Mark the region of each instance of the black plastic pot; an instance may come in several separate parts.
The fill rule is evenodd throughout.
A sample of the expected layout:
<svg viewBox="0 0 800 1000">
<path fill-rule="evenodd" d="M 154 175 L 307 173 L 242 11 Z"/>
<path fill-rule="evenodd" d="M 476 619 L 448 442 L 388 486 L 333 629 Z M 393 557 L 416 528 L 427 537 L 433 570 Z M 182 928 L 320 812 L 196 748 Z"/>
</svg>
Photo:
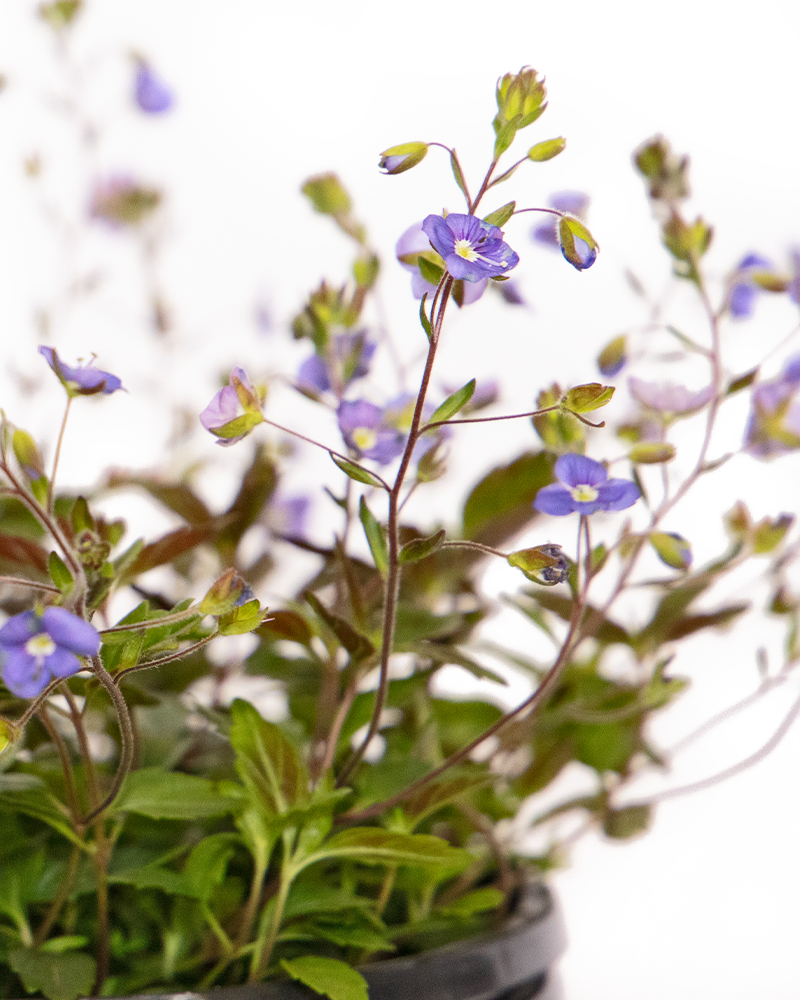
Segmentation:
<svg viewBox="0 0 800 1000">
<path fill-rule="evenodd" d="M 417 955 L 381 961 L 360 969 L 369 984 L 369 1000 L 535 1000 L 561 1000 L 562 995 L 555 967 L 566 946 L 566 935 L 560 910 L 550 891 L 543 885 L 531 885 L 525 891 L 515 912 L 498 931 L 448 945 Z M 309 1000 L 319 995 L 293 982 L 267 982 L 262 984 L 215 988 L 207 991 L 141 995 L 127 1000 Z"/>
</svg>

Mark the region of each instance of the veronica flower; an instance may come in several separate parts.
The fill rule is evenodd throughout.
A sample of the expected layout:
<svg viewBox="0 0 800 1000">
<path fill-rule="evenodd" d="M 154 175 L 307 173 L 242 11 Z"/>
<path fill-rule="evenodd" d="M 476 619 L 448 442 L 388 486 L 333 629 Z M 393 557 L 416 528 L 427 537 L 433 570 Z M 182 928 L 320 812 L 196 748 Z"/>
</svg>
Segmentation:
<svg viewBox="0 0 800 1000">
<path fill-rule="evenodd" d="M 331 390 L 340 398 L 348 386 L 354 381 L 368 374 L 370 363 L 377 346 L 374 342 L 367 340 L 365 332 L 351 334 L 341 334 L 332 338 L 323 354 L 314 354 L 302 364 L 298 372 L 298 385 L 302 388 L 319 393 Z"/>
<path fill-rule="evenodd" d="M 173 103 L 173 95 L 169 88 L 154 73 L 150 66 L 145 61 L 140 61 L 136 73 L 134 91 L 135 101 L 140 110 L 148 114 L 160 114 L 170 109 Z"/>
<path fill-rule="evenodd" d="M 758 383 L 753 389 L 751 399 L 751 410 L 744 436 L 744 450 L 755 457 L 770 457 L 800 448 L 800 402 L 796 399 L 800 384 L 800 354 L 788 360 L 778 378 Z"/>
<path fill-rule="evenodd" d="M 629 390 L 634 399 L 647 408 L 658 412 L 665 417 L 689 415 L 703 408 L 713 396 L 714 386 L 710 385 L 700 390 L 692 391 L 683 386 L 672 383 L 651 383 L 633 376 L 628 379 Z"/>
<path fill-rule="evenodd" d="M 752 271 L 772 268 L 772 263 L 767 259 L 755 253 L 744 256 L 735 273 L 729 295 L 729 311 L 734 318 L 741 319 L 750 317 L 753 313 L 756 297 L 760 290 L 751 277 Z"/>
<path fill-rule="evenodd" d="M 374 404 L 364 400 L 348 402 L 344 401 L 339 404 L 337 415 L 340 430 L 347 445 L 362 457 L 374 460 L 381 464 L 388 464 L 401 454 L 405 446 L 405 436 L 395 427 L 386 422 L 384 410 Z"/>
<path fill-rule="evenodd" d="M 603 464 L 575 452 L 560 456 L 555 465 L 555 475 L 559 481 L 539 490 L 533 505 L 536 510 L 556 516 L 564 516 L 574 512 L 587 515 L 600 511 L 613 511 L 625 509 L 634 504 L 640 497 L 640 490 L 633 481 L 622 479 L 609 479 L 607 470 Z"/>
<path fill-rule="evenodd" d="M 589 196 L 582 192 L 576 191 L 563 191 L 551 195 L 547 203 L 549 207 L 584 220 L 590 203 Z M 531 238 L 537 242 L 556 250 L 560 250 L 560 243 L 557 232 L 558 222 L 558 216 L 548 215 L 547 220 L 539 223 L 530 231 Z"/>
<path fill-rule="evenodd" d="M 38 352 L 44 357 L 51 368 L 58 377 L 70 397 L 81 395 L 110 394 L 123 388 L 121 382 L 117 376 L 88 365 L 80 367 L 71 367 L 61 362 L 55 349 L 41 345 Z"/>
<path fill-rule="evenodd" d="M 788 289 L 789 297 L 795 304 L 800 305 L 800 248 L 795 247 L 790 250 L 790 255 L 792 266 L 792 276 L 789 282 Z"/>
<path fill-rule="evenodd" d="M 487 224 L 475 216 L 452 213 L 445 218 L 437 215 L 428 215 L 421 225 L 434 248 L 444 260 L 447 270 L 452 277 L 475 283 L 485 278 L 504 275 L 518 264 L 519 256 L 502 240 L 503 234 L 498 227 Z"/>
<path fill-rule="evenodd" d="M 396 255 L 402 266 L 412 274 L 412 293 L 416 299 L 420 299 L 427 293 L 430 301 L 436 291 L 436 286 L 428 282 L 422 277 L 417 262 L 419 256 L 424 253 L 430 254 L 431 250 L 430 240 L 422 228 L 423 224 L 421 221 L 409 227 L 400 237 L 395 248 Z M 481 280 L 464 283 L 462 305 L 467 305 L 476 301 L 482 296 L 488 285 L 488 277 Z"/>
<path fill-rule="evenodd" d="M 256 426 L 264 420 L 261 411 L 262 393 L 253 386 L 244 370 L 240 367 L 235 367 L 230 374 L 229 384 L 218 391 L 207 406 L 201 413 L 199 418 L 203 427 L 218 438 L 217 443 L 223 446 L 229 446 L 243 439 Z"/>
<path fill-rule="evenodd" d="M 311 503 L 310 497 L 303 495 L 273 497 L 265 513 L 265 520 L 269 529 L 273 534 L 286 538 L 301 538 L 305 536 Z"/>
<path fill-rule="evenodd" d="M 82 619 L 59 607 L 48 607 L 41 614 L 29 611 L 11 617 L 0 630 L 0 662 L 3 682 L 14 695 L 23 698 L 35 698 L 53 679 L 69 677 L 83 668 L 78 656 L 92 656 L 98 653 L 101 641 L 97 630 Z"/>
</svg>

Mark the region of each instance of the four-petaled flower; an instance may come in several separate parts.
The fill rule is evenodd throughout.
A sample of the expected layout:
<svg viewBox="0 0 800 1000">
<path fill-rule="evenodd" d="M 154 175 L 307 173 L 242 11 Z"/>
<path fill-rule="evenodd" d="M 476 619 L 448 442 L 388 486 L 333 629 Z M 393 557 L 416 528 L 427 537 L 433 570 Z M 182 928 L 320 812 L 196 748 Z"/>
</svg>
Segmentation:
<svg viewBox="0 0 800 1000">
<path fill-rule="evenodd" d="M 262 393 L 253 386 L 244 370 L 237 366 L 231 371 L 229 384 L 217 392 L 209 404 L 201 413 L 199 418 L 203 427 L 218 438 L 217 443 L 223 446 L 229 446 L 243 439 L 256 426 L 264 420 L 261 411 Z"/>
<path fill-rule="evenodd" d="M 423 278 L 417 262 L 420 255 L 431 254 L 430 241 L 423 228 L 421 221 L 409 227 L 399 238 L 395 248 L 396 256 L 403 267 L 412 273 L 412 294 L 419 300 L 427 293 L 430 301 L 436 291 L 436 286 Z M 478 281 L 463 283 L 463 296 L 459 301 L 462 306 L 472 304 L 482 296 L 488 285 L 488 277 Z M 500 286 L 505 288 L 505 282 Z"/>
<path fill-rule="evenodd" d="M 150 66 L 145 61 L 140 61 L 138 65 L 135 79 L 134 94 L 137 106 L 144 112 L 148 114 L 160 114 L 170 109 L 173 103 L 173 94 L 163 81 L 156 76 Z"/>
<path fill-rule="evenodd" d="M 121 382 L 118 377 L 89 365 L 80 367 L 73 367 L 65 365 L 59 358 L 55 349 L 47 346 L 40 346 L 39 351 L 62 383 L 70 397 L 81 395 L 110 394 L 123 388 Z"/>
<path fill-rule="evenodd" d="M 385 412 L 379 406 L 364 400 L 341 402 L 337 410 L 337 416 L 340 430 L 347 445 L 363 457 L 374 460 L 380 464 L 388 464 L 401 454 L 405 446 L 405 437 L 401 431 L 387 423 Z"/>
<path fill-rule="evenodd" d="M 83 668 L 78 656 L 92 656 L 98 653 L 101 641 L 97 630 L 84 620 L 59 607 L 48 607 L 40 614 L 30 610 L 11 617 L 0 630 L 0 658 L 2 678 L 5 685 L 18 698 L 35 698 L 53 679 L 69 677 Z"/>
<path fill-rule="evenodd" d="M 428 215 L 421 226 L 434 248 L 444 260 L 447 269 L 452 278 L 475 282 L 486 278 L 504 275 L 519 263 L 519 256 L 502 240 L 503 232 L 497 227 L 486 223 L 475 216 L 454 213 L 446 216 Z"/>
<path fill-rule="evenodd" d="M 533 505 L 536 510 L 556 516 L 564 516 L 574 512 L 582 514 L 591 514 L 601 510 L 608 511 L 622 510 L 634 504 L 640 498 L 640 490 L 633 481 L 622 479 L 609 479 L 607 470 L 603 464 L 575 452 L 560 456 L 555 465 L 555 474 L 559 482 L 544 487 L 538 491 Z"/>
</svg>

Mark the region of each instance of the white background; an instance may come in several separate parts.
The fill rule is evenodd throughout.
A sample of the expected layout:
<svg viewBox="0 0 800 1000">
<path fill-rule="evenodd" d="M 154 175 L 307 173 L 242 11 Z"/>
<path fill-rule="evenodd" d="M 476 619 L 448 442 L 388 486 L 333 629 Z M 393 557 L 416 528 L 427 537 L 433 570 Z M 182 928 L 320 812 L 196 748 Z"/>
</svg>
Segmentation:
<svg viewBox="0 0 800 1000">
<path fill-rule="evenodd" d="M 164 386 L 192 413 L 209 400 L 219 371 L 242 362 L 255 378 L 293 369 L 307 351 L 286 343 L 285 323 L 319 276 L 344 280 L 350 247 L 309 210 L 298 190 L 304 176 L 332 168 L 340 174 L 387 265 L 382 299 L 402 356 L 415 357 L 420 336 L 405 276 L 392 264 L 393 243 L 406 226 L 432 211 L 461 210 L 445 156 L 435 149 L 413 173 L 387 178 L 375 170 L 379 150 L 414 138 L 455 144 L 473 186 L 490 153 L 495 78 L 528 63 L 546 74 L 551 108 L 519 143 L 565 135 L 568 151 L 549 164 L 524 166 L 486 208 L 515 197 L 520 205 L 541 203 L 554 190 L 579 187 L 593 195 L 589 222 L 603 249 L 595 267 L 582 275 L 528 241 L 529 216 L 507 225 L 507 239 L 523 257 L 517 274 L 532 308 L 512 312 L 483 301 L 453 318 L 440 362 L 441 382 L 458 386 L 469 378 L 502 376 L 508 410 L 527 408 L 539 387 L 555 379 L 572 384 L 597 377 L 592 358 L 606 341 L 644 318 L 621 274 L 627 266 L 658 292 L 670 273 L 629 153 L 655 131 L 692 156 L 693 206 L 716 226 L 708 272 L 719 282 L 743 254 L 755 249 L 783 263 L 788 245 L 800 241 L 796 116 L 798 5 L 785 2 L 550 2 L 260 3 L 253 0 L 94 0 L 73 33 L 81 109 L 103 132 L 92 153 L 81 152 L 73 122 L 58 109 L 66 77 L 32 3 L 6 0 L 0 9 L 0 69 L 9 82 L 0 99 L 0 316 L 3 359 L 1 403 L 14 421 L 53 440 L 60 404 L 34 346 L 52 342 L 68 362 L 95 351 L 100 365 L 121 375 L 131 394 L 76 408 L 64 457 L 64 482 L 93 482 L 108 463 L 141 468 L 158 458 L 174 432 Z M 797 727 L 762 765 L 710 791 L 665 803 L 649 835 L 623 846 L 587 838 L 557 881 L 571 942 L 562 965 L 568 1000 L 698 1000 L 706 998 L 792 1000 L 800 995 L 796 950 L 800 886 Z M 92 178 L 125 172 L 166 188 L 160 275 L 176 324 L 168 346 L 157 345 L 142 304 L 140 259 L 132 240 L 98 228 L 78 237 Z M 759 635 L 732 647 L 716 636 L 695 645 L 693 662 L 680 665 L 697 683 L 660 730 L 665 744 L 757 685 L 754 652 Z M 796 695 L 784 689 L 706 749 L 704 743 L 664 784 L 681 784 L 744 758 L 769 736 Z M 745 457 L 731 464 L 708 499 L 724 510 L 745 490 L 758 516 L 796 505 L 798 466 L 794 457 L 768 468 Z M 797 322 L 784 300 L 759 302 L 759 316 L 728 334 L 732 368 L 759 361 Z M 177 92 L 176 109 L 159 120 L 147 119 L 130 106 L 131 48 L 141 51 Z M 454 448 L 454 477 L 460 485 L 475 479 L 481 447 L 497 459 L 521 447 L 528 430 L 510 428 Z M 214 459 L 202 481 L 223 498 L 233 453 L 185 442 L 173 463 Z M 270 412 L 335 443 L 333 422 L 275 390 Z M 723 544 L 719 525 L 692 537 L 696 508 L 670 527 L 691 536 L 700 555 L 709 556 Z M 79 299 L 64 291 L 77 276 L 100 269 L 98 291 Z M 66 214 L 66 234 L 60 243 L 41 208 L 43 202 Z M 38 152 L 44 169 L 35 184 L 22 175 L 22 160 Z M 700 322 L 679 296 L 677 312 L 700 337 Z M 273 317 L 271 334 L 254 322 L 259 305 Z M 732 409 L 731 440 L 738 439 L 745 415 Z M 52 316 L 45 336 L 32 319 L 43 308 Z M 486 583 L 510 590 L 518 581 L 500 574 Z"/>
</svg>

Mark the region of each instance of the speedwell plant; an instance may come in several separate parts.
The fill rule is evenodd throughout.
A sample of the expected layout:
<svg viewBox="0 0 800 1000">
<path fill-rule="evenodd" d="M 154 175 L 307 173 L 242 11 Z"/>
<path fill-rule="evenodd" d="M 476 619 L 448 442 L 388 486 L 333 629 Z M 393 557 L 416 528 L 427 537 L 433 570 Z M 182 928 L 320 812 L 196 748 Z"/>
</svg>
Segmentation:
<svg viewBox="0 0 800 1000">
<path fill-rule="evenodd" d="M 786 661 L 770 678 L 784 677 L 797 660 L 798 602 L 788 585 L 790 513 L 754 522 L 743 503 L 722 502 L 730 545 L 704 566 L 693 563 L 691 542 L 675 526 L 675 509 L 694 486 L 733 457 L 718 450 L 716 428 L 730 399 L 751 395 L 741 448 L 758 461 L 800 448 L 800 362 L 792 358 L 774 378 L 761 379 L 758 357 L 746 372 L 729 372 L 723 352 L 728 322 L 745 318 L 763 292 L 800 299 L 798 275 L 749 254 L 716 291 L 702 268 L 712 229 L 686 215 L 687 163 L 657 137 L 635 152 L 677 280 L 692 288 L 706 322 L 689 336 L 659 321 L 607 344 L 597 362 L 605 382 L 545 386 L 524 413 L 482 413 L 497 393 L 473 379 L 442 399 L 432 388 L 448 379 L 435 365 L 450 313 L 496 291 L 515 309 L 522 296 L 510 279 L 521 261 L 555 246 L 578 272 L 596 264 L 599 247 L 584 220 L 586 197 L 563 192 L 542 208 L 496 197 L 518 170 L 560 154 L 566 141 L 544 138 L 514 158 L 511 145 L 547 108 L 544 81 L 525 67 L 497 82 L 493 145 L 485 175 L 468 179 L 453 148 L 413 141 L 383 151 L 379 165 L 391 176 L 421 166 L 427 154 L 449 156 L 456 185 L 451 213 L 417 206 L 418 221 L 398 240 L 398 258 L 412 273 L 419 314 L 407 331 L 424 349 L 424 360 L 406 392 L 382 397 L 367 376 L 382 344 L 367 316 L 380 265 L 346 191 L 333 173 L 310 178 L 303 191 L 353 242 L 353 278 L 341 288 L 324 282 L 311 293 L 291 329 L 310 349 L 293 382 L 308 404 L 335 412 L 341 441 L 302 439 L 331 456 L 331 483 L 317 499 L 329 512 L 326 544 L 311 543 L 304 526 L 308 500 L 279 493 L 282 468 L 269 441 L 298 434 L 279 420 L 256 377 L 260 358 L 243 358 L 199 418 L 219 444 L 253 452 L 229 509 L 215 514 L 187 479 L 115 472 L 96 492 L 77 496 L 57 488 L 58 454 L 46 468 L 42 446 L 6 415 L 0 433 L 2 606 L 6 619 L 0 630 L 0 998 L 37 994 L 53 1000 L 197 989 L 289 976 L 336 1000 L 364 1000 L 366 985 L 356 966 L 474 934 L 504 920 L 525 882 L 556 866 L 576 831 L 597 828 L 612 838 L 629 838 L 648 827 L 652 804 L 627 793 L 635 777 L 666 762 L 648 734 L 648 721 L 686 688 L 674 658 L 685 639 L 744 619 L 749 604 L 715 599 L 716 584 L 756 556 L 771 587 L 767 611 L 787 623 Z M 449 444 L 478 423 L 515 420 L 531 430 L 528 450 L 486 473 L 440 522 L 417 524 L 406 515 L 408 498 L 445 474 Z M 552 650 L 539 658 L 480 643 L 479 626 L 496 609 L 480 582 L 493 559 L 516 568 L 520 586 L 506 601 Z M 257 597 L 273 567 L 273 548 L 253 560 L 241 542 L 250 528 L 270 520 L 279 539 L 316 559 L 316 569 L 292 599 L 267 610 Z M 125 539 L 126 527 L 99 512 L 102 491 L 133 484 L 182 519 L 182 527 L 150 542 Z M 123 390 L 121 379 L 91 364 L 75 365 L 45 344 L 53 392 L 65 391 L 67 412 Z M 668 341 L 704 366 L 700 389 L 630 377 L 627 413 L 614 395 L 624 368 L 646 364 Z M 448 665 L 500 688 L 512 669 L 527 675 L 531 692 L 508 709 L 493 695 L 446 696 L 436 679 Z M 173 568 L 175 584 L 200 580 L 212 555 L 221 569 L 217 581 L 182 601 L 142 579 L 152 568 Z M 132 181 L 93 205 L 129 228 L 159 203 L 135 198 Z M 272 684 L 281 710 L 261 714 L 252 700 L 222 695 L 231 671 Z M 147 115 L 168 110 L 172 96 L 150 67 L 137 62 L 136 99 Z M 210 655 L 215 637 L 246 633 L 256 645 L 243 664 L 221 664 Z M 504 835 L 523 805 L 539 847 L 526 849 Z M 570 765 L 587 779 L 581 794 L 552 795 Z M 616 442 L 598 416 L 606 406 L 616 421 Z M 573 542 L 557 545 L 550 537 L 567 523 Z M 213 695 L 203 703 L 191 695 L 210 678 Z M 633 595 L 637 625 L 618 608 Z M 536 212 L 535 248 L 523 228 Z M 120 594 L 133 609 L 113 620 Z"/>
</svg>

